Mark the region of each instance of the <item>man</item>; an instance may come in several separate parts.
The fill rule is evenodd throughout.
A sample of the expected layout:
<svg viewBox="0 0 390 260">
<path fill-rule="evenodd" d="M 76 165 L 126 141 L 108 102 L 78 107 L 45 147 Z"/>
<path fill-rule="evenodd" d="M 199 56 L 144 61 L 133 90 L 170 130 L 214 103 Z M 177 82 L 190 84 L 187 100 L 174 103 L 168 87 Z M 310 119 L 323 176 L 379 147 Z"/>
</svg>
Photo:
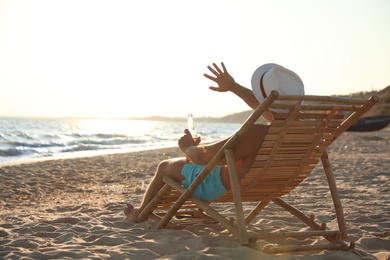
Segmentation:
<svg viewBox="0 0 390 260">
<path fill-rule="evenodd" d="M 214 91 L 225 92 L 229 91 L 235 94 L 253 109 L 257 108 L 260 104 L 272 90 L 276 90 L 285 95 L 300 95 L 304 94 L 304 88 L 301 79 L 293 72 L 277 64 L 266 64 L 259 67 L 252 76 L 252 90 L 244 87 L 235 82 L 234 78 L 229 74 L 223 62 L 221 64 L 222 70 L 217 64 L 213 63 L 213 67 L 209 66 L 207 67 L 214 76 L 204 74 L 204 76 L 218 84 L 217 88 L 211 85 L 210 89 Z M 191 184 L 196 177 L 208 162 L 226 142 L 228 139 L 223 140 L 210 144 L 199 146 L 200 139 L 193 140 L 190 132 L 186 129 L 183 136 L 179 139 L 178 143 L 179 147 L 191 162 L 190 164 L 186 158 L 180 158 L 165 160 L 161 162 L 158 166 L 155 174 L 145 193 L 143 200 L 139 208 L 135 208 L 129 203 L 124 211 L 126 216 L 125 220 L 144 221 L 147 219 L 139 219 L 138 215 L 164 185 L 163 177 L 168 176 L 187 187 Z M 239 139 L 233 150 L 238 178 L 240 181 L 251 167 L 266 135 L 268 131 L 268 126 L 263 124 L 255 124 L 242 136 Z M 231 186 L 229 175 L 229 171 L 224 157 L 211 171 L 195 191 L 194 195 L 199 198 L 206 201 L 212 201 L 219 197 L 229 190 Z M 271 122 L 275 111 L 265 111 L 262 116 L 266 119 Z"/>
</svg>

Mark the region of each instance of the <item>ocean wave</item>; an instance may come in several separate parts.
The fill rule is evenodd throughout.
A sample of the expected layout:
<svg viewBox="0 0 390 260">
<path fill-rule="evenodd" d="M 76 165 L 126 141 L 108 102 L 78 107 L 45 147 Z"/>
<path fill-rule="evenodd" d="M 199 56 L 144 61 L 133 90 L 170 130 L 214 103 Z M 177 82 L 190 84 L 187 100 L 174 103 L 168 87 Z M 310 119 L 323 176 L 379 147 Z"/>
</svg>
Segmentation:
<svg viewBox="0 0 390 260">
<path fill-rule="evenodd" d="M 74 145 L 96 145 L 105 147 L 106 146 L 111 146 L 140 144 L 145 143 L 151 141 L 148 139 L 130 138 L 126 138 L 106 139 L 97 139 L 92 138 L 88 139 L 84 139 L 72 141 L 67 144 L 71 146 Z"/>
<path fill-rule="evenodd" d="M 77 145 L 79 146 L 70 147 L 66 149 L 64 149 L 60 152 L 66 153 L 75 152 L 87 151 L 91 151 L 102 150 L 102 147 L 93 146 L 83 145 Z"/>
<path fill-rule="evenodd" d="M 41 143 L 43 142 L 32 143 L 13 141 L 9 141 L 5 143 L 7 144 L 7 145 L 16 147 L 33 148 L 46 148 L 53 147 L 66 146 L 66 144 L 62 143 L 49 142 Z"/>
<path fill-rule="evenodd" d="M 18 132 L 16 135 L 16 136 L 24 138 L 31 140 L 34 139 L 34 135 L 33 137 L 31 134 L 24 132 Z"/>
<path fill-rule="evenodd" d="M 120 134 L 108 134 L 100 133 L 95 135 L 98 137 L 103 138 L 128 138 L 128 135 Z"/>
<path fill-rule="evenodd" d="M 94 137 L 90 135 L 81 138 L 66 140 L 57 140 L 51 141 L 46 139 L 39 141 L 38 139 L 33 141 L 17 141 L 19 140 L 0 142 L 0 156 L 4 157 L 13 156 L 21 156 L 35 154 L 43 154 L 43 155 L 60 153 L 64 152 L 66 153 L 83 151 L 104 150 L 111 149 L 132 148 L 154 143 L 151 137 L 145 137 L 140 138 L 132 137 L 118 137 L 119 135 L 115 138 Z M 105 135 L 109 137 L 113 135 Z"/>
<path fill-rule="evenodd" d="M 25 154 L 25 151 L 20 149 L 14 148 L 11 148 L 7 149 L 0 149 L 0 156 L 4 157 L 8 157 L 21 156 Z"/>
</svg>

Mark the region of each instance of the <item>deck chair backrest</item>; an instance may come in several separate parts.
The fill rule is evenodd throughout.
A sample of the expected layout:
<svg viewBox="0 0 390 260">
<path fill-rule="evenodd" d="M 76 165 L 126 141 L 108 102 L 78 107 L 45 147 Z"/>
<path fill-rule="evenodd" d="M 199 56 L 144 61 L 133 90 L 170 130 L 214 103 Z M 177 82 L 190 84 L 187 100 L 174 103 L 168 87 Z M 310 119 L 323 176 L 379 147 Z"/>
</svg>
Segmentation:
<svg viewBox="0 0 390 260">
<path fill-rule="evenodd" d="M 274 120 L 270 125 L 268 132 L 252 167 L 240 183 L 240 189 L 242 201 L 269 201 L 287 194 L 302 182 L 312 171 L 329 145 L 368 109 L 364 106 L 369 106 L 371 100 L 362 100 L 316 96 L 304 96 L 294 97 L 280 96 L 271 104 L 270 108 L 284 109 L 285 113 L 275 113 Z M 230 191 L 216 201 L 232 201 L 232 192 Z"/>
</svg>

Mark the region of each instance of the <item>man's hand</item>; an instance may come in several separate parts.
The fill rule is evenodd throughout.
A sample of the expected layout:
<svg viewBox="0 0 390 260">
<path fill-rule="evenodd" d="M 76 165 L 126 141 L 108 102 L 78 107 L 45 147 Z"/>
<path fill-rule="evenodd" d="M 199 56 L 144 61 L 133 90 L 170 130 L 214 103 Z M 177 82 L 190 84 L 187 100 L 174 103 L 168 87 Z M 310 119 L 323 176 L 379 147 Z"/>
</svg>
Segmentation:
<svg viewBox="0 0 390 260">
<path fill-rule="evenodd" d="M 205 77 L 217 83 L 218 87 L 211 86 L 208 88 L 214 91 L 223 92 L 231 91 L 234 87 L 236 83 L 234 79 L 227 71 L 225 66 L 223 62 L 221 64 L 223 70 L 222 70 L 214 63 L 213 62 L 214 69 L 210 66 L 206 67 L 216 76 L 214 77 L 207 74 L 204 74 Z"/>
<path fill-rule="evenodd" d="M 185 129 L 184 131 L 184 135 L 179 139 L 178 144 L 180 149 L 185 153 L 185 149 L 191 146 L 198 146 L 201 141 L 200 137 L 197 137 L 194 141 L 194 139 L 192 136 L 192 135 L 188 129 Z"/>
</svg>

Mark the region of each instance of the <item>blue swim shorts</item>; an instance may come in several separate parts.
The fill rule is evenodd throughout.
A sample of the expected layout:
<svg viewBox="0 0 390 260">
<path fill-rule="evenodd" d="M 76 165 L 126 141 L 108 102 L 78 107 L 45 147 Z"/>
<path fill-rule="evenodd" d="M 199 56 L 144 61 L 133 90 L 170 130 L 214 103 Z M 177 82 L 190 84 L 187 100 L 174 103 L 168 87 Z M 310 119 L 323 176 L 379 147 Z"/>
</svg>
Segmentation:
<svg viewBox="0 0 390 260">
<path fill-rule="evenodd" d="M 196 197 L 202 200 L 208 201 L 212 201 L 216 199 L 228 191 L 225 188 L 222 183 L 220 173 L 223 166 L 219 165 L 214 167 L 199 186 L 197 188 L 194 193 Z M 186 163 L 182 169 L 182 174 L 186 179 L 182 181 L 184 187 L 188 188 L 203 169 L 206 165 L 201 165 L 190 163 Z"/>
</svg>

